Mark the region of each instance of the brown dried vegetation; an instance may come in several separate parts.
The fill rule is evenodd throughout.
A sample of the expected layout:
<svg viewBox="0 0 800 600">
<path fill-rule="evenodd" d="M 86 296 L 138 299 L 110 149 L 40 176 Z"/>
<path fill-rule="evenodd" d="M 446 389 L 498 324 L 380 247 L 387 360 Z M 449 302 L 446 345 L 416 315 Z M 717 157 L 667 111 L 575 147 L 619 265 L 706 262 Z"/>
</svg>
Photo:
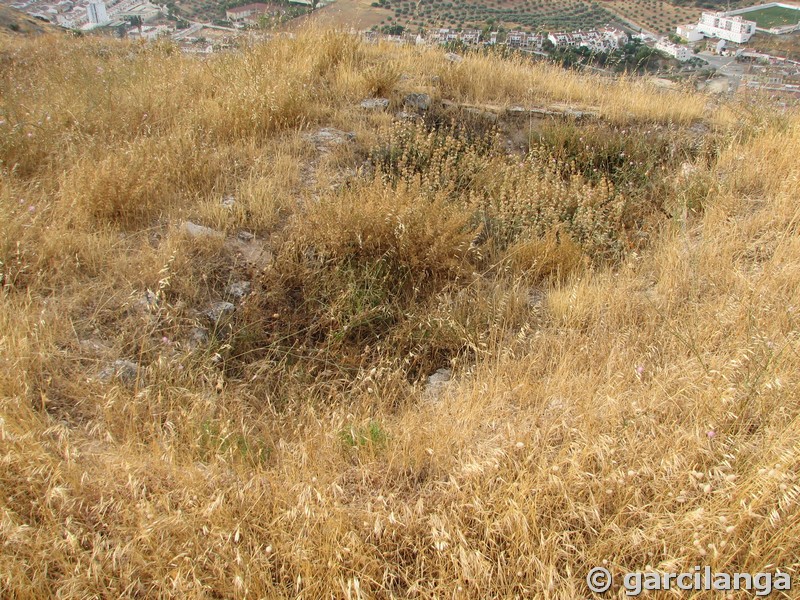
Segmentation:
<svg viewBox="0 0 800 600">
<path fill-rule="evenodd" d="M 437 51 L 364 45 L 346 35 L 311 32 L 203 60 L 182 55 L 169 45 L 142 46 L 90 39 L 19 40 L 0 50 L 0 277 L 0 596 L 11 598 L 439 598 L 582 597 L 587 569 L 605 563 L 616 574 L 648 567 L 675 572 L 701 564 L 723 571 L 797 570 L 799 549 L 798 292 L 800 285 L 797 191 L 800 126 L 797 114 L 657 89 L 642 81 L 608 81 L 515 60 L 471 55 L 452 65 Z M 358 102 L 380 91 L 397 107 L 411 90 L 432 95 L 430 114 L 415 123 L 396 122 L 390 112 L 364 112 Z M 491 117 L 512 106 L 543 107 L 559 104 L 599 114 L 594 120 Z M 230 284 L 245 280 L 253 286 L 232 312 L 218 309 Z M 436 395 L 423 391 L 426 377 L 445 366 L 455 375 Z M 323 145 L 308 138 L 323 126 L 356 134 Z M 186 220 L 214 228 L 220 235 L 186 233 Z"/>
</svg>

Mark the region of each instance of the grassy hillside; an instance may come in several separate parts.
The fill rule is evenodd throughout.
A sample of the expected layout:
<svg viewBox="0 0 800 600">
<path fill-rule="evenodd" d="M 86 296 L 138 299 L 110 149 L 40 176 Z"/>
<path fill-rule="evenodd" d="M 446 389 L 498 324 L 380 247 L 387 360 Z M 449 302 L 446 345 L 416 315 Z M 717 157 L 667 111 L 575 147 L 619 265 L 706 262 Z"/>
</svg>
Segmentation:
<svg viewBox="0 0 800 600">
<path fill-rule="evenodd" d="M 7 36 L 24 35 L 35 35 L 45 33 L 53 33 L 58 32 L 59 28 L 39 19 L 30 16 L 22 12 L 6 6 L 0 5 L 0 40 L 8 39 Z"/>
<path fill-rule="evenodd" d="M 0 47 L 0 362 L 0 595 L 6 598 L 587 598 L 587 570 L 605 564 L 617 577 L 629 570 L 798 571 L 800 437 L 798 323 L 800 284 L 797 190 L 800 122 L 796 111 L 657 88 L 641 80 L 608 81 L 514 58 L 472 55 L 453 63 L 437 50 L 365 45 L 343 34 L 310 31 L 240 51 L 194 59 L 168 44 L 142 45 L 104 39 L 25 38 Z M 385 111 L 361 108 L 361 99 L 381 95 L 391 100 Z"/>
</svg>

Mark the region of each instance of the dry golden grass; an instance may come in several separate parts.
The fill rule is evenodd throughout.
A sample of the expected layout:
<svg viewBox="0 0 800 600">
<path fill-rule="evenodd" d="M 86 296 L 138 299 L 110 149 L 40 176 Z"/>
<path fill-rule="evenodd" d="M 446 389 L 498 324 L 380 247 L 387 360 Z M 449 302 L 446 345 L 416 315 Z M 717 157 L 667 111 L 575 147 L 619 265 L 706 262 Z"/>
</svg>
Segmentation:
<svg viewBox="0 0 800 600">
<path fill-rule="evenodd" d="M 798 355 L 800 120 L 796 114 L 712 102 L 700 94 L 660 91 L 637 81 L 610 82 L 514 60 L 473 56 L 454 66 L 435 51 L 362 46 L 345 35 L 313 32 L 205 60 L 182 56 L 170 46 L 45 38 L 0 49 L 0 275 L 0 595 L 9 598 L 586 598 L 585 574 L 605 563 L 616 575 L 648 567 L 673 572 L 708 564 L 717 571 L 797 571 L 800 557 Z M 502 150 L 503 127 L 401 128 L 387 114 L 362 112 L 357 102 L 377 89 L 388 89 L 394 107 L 408 91 L 427 90 L 434 98 L 474 104 L 593 107 L 603 118 L 592 126 L 558 121 L 532 131 L 528 158 Z M 255 288 L 229 322 L 214 323 L 210 340 L 193 347 L 190 332 L 229 282 L 249 278 Z M 269 264 L 246 265 L 227 241 L 181 234 L 186 218 L 233 236 L 251 230 L 273 256 Z M 305 136 L 323 126 L 355 132 L 355 141 L 320 150 Z M 142 366 L 133 380 L 99 381 L 97 373 L 120 357 Z M 457 378 L 435 399 L 421 389 L 426 375 L 452 365 Z"/>
</svg>

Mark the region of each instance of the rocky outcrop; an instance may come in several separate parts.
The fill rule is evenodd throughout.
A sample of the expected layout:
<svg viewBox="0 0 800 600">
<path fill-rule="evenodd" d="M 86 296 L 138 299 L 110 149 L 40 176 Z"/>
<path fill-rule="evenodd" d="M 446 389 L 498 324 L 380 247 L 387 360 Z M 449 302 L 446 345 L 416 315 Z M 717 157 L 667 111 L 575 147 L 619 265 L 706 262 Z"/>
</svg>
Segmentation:
<svg viewBox="0 0 800 600">
<path fill-rule="evenodd" d="M 139 377 L 140 373 L 140 366 L 135 362 L 125 359 L 118 359 L 101 370 L 97 376 L 97 380 L 104 383 L 110 383 L 117 381 L 126 385 L 130 385 L 135 383 Z"/>
<path fill-rule="evenodd" d="M 225 235 L 221 232 L 213 229 L 190 221 L 184 221 L 180 227 L 181 232 L 194 239 L 223 239 Z"/>
<path fill-rule="evenodd" d="M 452 370 L 448 368 L 441 368 L 428 377 L 423 393 L 424 397 L 430 400 L 439 400 L 445 391 L 452 383 Z"/>
<path fill-rule="evenodd" d="M 326 127 L 320 129 L 315 132 L 306 135 L 306 138 L 314 144 L 318 151 L 328 151 L 333 147 L 337 145 L 353 141 L 356 136 L 355 132 L 347 132 L 333 128 Z"/>
<path fill-rule="evenodd" d="M 362 100 L 360 104 L 361 108 L 369 110 L 385 110 L 389 104 L 389 100 L 385 98 L 371 98 Z"/>
<path fill-rule="evenodd" d="M 422 111 L 426 111 L 431 107 L 432 101 L 431 97 L 427 94 L 423 93 L 411 93 L 406 95 L 403 101 L 404 106 Z"/>
</svg>

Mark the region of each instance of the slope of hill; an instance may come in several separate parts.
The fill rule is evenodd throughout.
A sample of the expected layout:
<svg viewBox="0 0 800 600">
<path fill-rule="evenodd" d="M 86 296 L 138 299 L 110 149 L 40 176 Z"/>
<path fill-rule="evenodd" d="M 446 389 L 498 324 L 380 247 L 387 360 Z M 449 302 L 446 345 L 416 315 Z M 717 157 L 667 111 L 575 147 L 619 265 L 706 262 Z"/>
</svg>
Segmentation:
<svg viewBox="0 0 800 600">
<path fill-rule="evenodd" d="M 39 19 L 30 16 L 15 9 L 6 6 L 0 5 L 0 35 L 5 34 L 40 34 L 59 30 L 51 24 Z"/>
<path fill-rule="evenodd" d="M 632 78 L 611 81 L 512 58 L 471 54 L 458 61 L 435 49 L 366 45 L 344 34 L 309 31 L 199 59 L 169 45 L 59 36 L 16 38 L 0 47 L 0 309 L 0 595 L 6 598 L 589 598 L 585 577 L 591 568 L 606 565 L 622 595 L 623 573 L 644 570 L 797 573 L 800 550 L 800 346 L 800 216 L 796 199 L 800 126 L 797 109 L 662 89 Z"/>
</svg>

